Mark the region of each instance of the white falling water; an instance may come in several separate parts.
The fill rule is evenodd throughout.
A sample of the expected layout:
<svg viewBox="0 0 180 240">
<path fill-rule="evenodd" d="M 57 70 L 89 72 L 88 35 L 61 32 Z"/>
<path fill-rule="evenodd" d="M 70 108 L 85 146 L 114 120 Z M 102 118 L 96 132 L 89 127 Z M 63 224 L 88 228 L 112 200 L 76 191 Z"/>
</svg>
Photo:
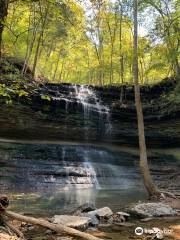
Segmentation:
<svg viewBox="0 0 180 240">
<path fill-rule="evenodd" d="M 66 175 L 66 180 L 65 178 L 66 185 L 64 188 L 64 190 L 68 190 L 74 188 L 78 189 L 79 188 L 90 188 L 95 187 L 96 189 L 100 189 L 100 185 L 97 178 L 96 171 L 92 163 L 91 162 L 92 159 L 90 150 L 84 150 L 81 152 L 81 156 L 83 160 L 83 162 L 76 165 L 69 163 L 68 163 L 65 158 L 66 152 L 69 149 L 65 147 L 67 146 L 63 146 L 62 149 L 62 162 L 64 170 Z"/>
<path fill-rule="evenodd" d="M 94 184 L 94 185 L 96 189 L 100 189 L 100 185 L 98 181 L 96 172 L 91 162 L 90 161 L 88 154 L 87 150 L 86 152 L 85 150 L 84 161 L 84 166 L 86 170 L 88 179 L 89 179 L 89 182 Z"/>
<path fill-rule="evenodd" d="M 54 97 L 54 99 L 59 100 L 64 100 L 66 104 L 66 113 L 67 111 L 70 103 L 75 101 L 80 105 L 78 106 L 82 106 L 84 114 L 84 119 L 90 118 L 90 114 L 96 113 L 98 114 L 100 123 L 105 119 L 107 126 L 105 126 L 105 130 L 107 134 L 111 133 L 112 125 L 111 127 L 110 116 L 110 109 L 106 106 L 101 103 L 101 101 L 94 91 L 89 86 L 85 85 L 73 85 L 73 91 L 69 92 L 69 96 Z M 63 164 L 66 174 L 66 188 L 69 189 L 73 187 L 79 188 L 81 184 L 82 185 L 88 187 L 95 187 L 96 189 L 100 189 L 100 184 L 99 184 L 95 168 L 94 168 L 88 151 L 85 151 L 83 155 L 84 159 L 82 169 L 79 167 L 77 170 L 76 168 L 71 166 L 67 166 L 67 164 L 65 160 L 64 161 L 66 148 L 63 148 Z M 79 177 L 69 176 L 70 171 L 72 171 L 72 170 L 78 173 L 82 172 L 80 173 L 86 177 Z M 86 135 L 87 131 L 85 131 Z"/>
<path fill-rule="evenodd" d="M 78 85 L 74 84 L 73 86 L 72 84 L 73 91 L 71 90 L 69 90 L 69 94 L 68 96 L 63 94 L 59 92 L 57 95 L 58 96 L 52 96 L 52 99 L 58 101 L 62 101 L 62 99 L 65 103 L 65 109 L 67 114 L 68 110 L 68 109 L 71 103 L 73 103 L 75 101 L 81 106 L 83 107 L 84 114 L 84 118 L 88 118 L 90 113 L 94 112 L 98 114 L 99 116 L 99 120 L 101 121 L 103 117 L 105 117 L 107 122 L 106 133 L 111 133 L 112 127 L 110 119 L 110 110 L 108 106 L 103 105 L 100 99 L 93 90 L 92 88 L 86 85 Z"/>
<path fill-rule="evenodd" d="M 99 99 L 96 95 L 94 91 L 87 86 L 86 85 L 82 85 L 80 86 L 74 85 L 75 94 L 75 98 L 76 98 L 78 103 L 82 104 L 83 108 L 84 108 L 84 112 L 87 113 L 91 110 L 95 110 L 99 112 L 99 113 L 103 113 L 108 114 L 109 112 L 109 108 L 101 104 Z"/>
<path fill-rule="evenodd" d="M 106 132 L 111 132 L 112 126 L 110 120 L 110 109 L 106 106 L 103 105 L 98 97 L 95 93 L 90 87 L 86 85 L 82 85 L 78 86 L 79 85 L 74 85 L 75 95 L 75 97 L 78 103 L 79 104 L 83 106 L 84 113 L 84 117 L 88 117 L 90 112 L 97 112 L 99 115 L 100 122 L 102 118 L 104 115 L 108 124 L 108 125 L 106 129 Z"/>
</svg>

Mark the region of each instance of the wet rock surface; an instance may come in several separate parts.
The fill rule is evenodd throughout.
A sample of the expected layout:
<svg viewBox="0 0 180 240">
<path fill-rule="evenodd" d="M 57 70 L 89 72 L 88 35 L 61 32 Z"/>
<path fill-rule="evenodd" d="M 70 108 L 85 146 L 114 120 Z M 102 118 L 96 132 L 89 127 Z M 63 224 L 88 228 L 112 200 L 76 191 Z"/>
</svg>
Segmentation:
<svg viewBox="0 0 180 240">
<path fill-rule="evenodd" d="M 34 143 L 28 144 L 0 143 L 0 183 L 2 194 L 13 190 L 26 193 L 31 192 L 46 192 L 51 194 L 57 190 L 61 189 L 62 191 L 75 190 L 84 188 L 107 189 L 115 190 L 116 189 L 124 191 L 129 195 L 129 193 L 140 190 L 144 193 L 143 183 L 140 175 L 138 161 L 138 151 L 128 148 L 117 149 L 115 148 L 107 148 L 99 146 L 73 145 L 43 144 L 36 144 Z M 174 151 L 166 154 L 164 152 L 156 150 L 155 152 L 149 152 L 149 159 L 150 169 L 153 177 L 158 186 L 163 189 L 169 188 L 172 193 L 179 194 L 179 174 L 180 164 L 178 159 L 179 153 Z M 67 198 L 71 197 L 67 193 Z M 71 199 L 68 200 L 72 203 Z"/>
<path fill-rule="evenodd" d="M 123 104 L 119 103 L 121 87 L 105 87 L 103 88 L 88 86 L 83 89 L 82 86 L 66 84 L 48 84 L 39 87 L 33 95 L 29 95 L 28 99 L 20 99 L 18 104 L 16 101 L 13 106 L 7 106 L 3 105 L 0 112 L 0 122 L 2 127 L 0 130 L 1 137 L 15 139 L 47 139 L 51 140 L 92 142 L 111 143 L 120 145 L 138 146 L 136 114 L 134 103 L 134 94 L 132 86 L 124 86 L 125 90 L 125 96 Z M 169 81 L 168 85 L 164 83 L 156 86 L 147 86 L 142 89 L 142 96 L 144 108 L 144 115 L 145 121 L 147 145 L 157 147 L 165 146 L 167 147 L 180 146 L 180 116 L 178 108 L 174 113 L 171 112 L 172 106 L 159 97 L 164 94 L 174 89 L 173 81 Z M 42 99 L 42 96 L 48 96 L 51 100 Z"/>
<path fill-rule="evenodd" d="M 76 214 L 79 214 L 75 216 L 69 215 L 55 215 L 52 219 L 51 221 L 54 223 L 59 224 L 57 223 L 64 224 L 67 226 L 83 230 L 87 229 L 90 227 L 96 227 L 96 228 L 100 225 L 105 224 L 105 225 L 121 223 L 125 225 L 124 222 L 126 222 L 130 216 L 130 215 L 124 212 L 113 213 L 113 211 L 108 207 L 102 207 L 104 208 L 100 208 L 93 211 L 80 212 L 76 212 Z M 85 205 L 82 205 L 82 209 L 83 207 Z"/>
<path fill-rule="evenodd" d="M 153 202 L 155 203 L 151 202 L 153 203 L 144 203 L 138 204 L 133 207 L 130 212 L 132 212 L 134 214 L 138 215 L 142 217 L 156 217 L 169 216 L 173 216 L 177 215 L 177 211 L 168 205 L 169 204 L 162 203 L 156 202 L 158 203 Z"/>
<path fill-rule="evenodd" d="M 101 208 L 93 211 L 88 212 L 88 214 L 92 215 L 93 217 L 93 215 L 100 219 L 104 218 L 108 218 L 112 216 L 113 214 L 112 210 L 108 207 L 103 207 L 105 208 Z"/>
</svg>

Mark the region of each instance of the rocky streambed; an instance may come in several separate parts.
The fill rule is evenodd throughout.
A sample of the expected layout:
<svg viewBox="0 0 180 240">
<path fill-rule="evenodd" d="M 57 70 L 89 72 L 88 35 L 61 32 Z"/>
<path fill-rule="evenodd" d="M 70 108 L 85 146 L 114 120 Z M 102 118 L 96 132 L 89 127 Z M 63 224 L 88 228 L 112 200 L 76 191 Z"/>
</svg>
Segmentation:
<svg viewBox="0 0 180 240">
<path fill-rule="evenodd" d="M 177 204 L 172 207 L 173 200 L 171 199 L 170 203 L 164 202 L 157 202 L 139 203 L 128 207 L 126 212 L 119 211 L 114 213 L 109 207 L 105 207 L 97 209 L 93 204 L 87 203 L 79 207 L 70 214 L 72 215 L 56 215 L 50 218 L 46 218 L 45 220 L 56 225 L 60 224 L 83 231 L 93 236 L 103 239 L 111 239 L 116 240 L 125 239 L 143 239 L 146 237 L 152 237 L 158 239 L 168 239 L 173 238 L 178 239 L 180 232 L 177 225 L 180 223 L 179 212 L 179 207 Z M 65 234 L 57 234 L 53 231 L 44 229 L 34 225 L 16 221 L 12 224 L 22 231 L 26 239 L 41 240 L 39 239 L 50 240 L 55 239 L 62 240 L 79 239 L 79 238 L 70 237 Z M 0 230 L 0 238 L 1 234 L 2 230 Z"/>
</svg>

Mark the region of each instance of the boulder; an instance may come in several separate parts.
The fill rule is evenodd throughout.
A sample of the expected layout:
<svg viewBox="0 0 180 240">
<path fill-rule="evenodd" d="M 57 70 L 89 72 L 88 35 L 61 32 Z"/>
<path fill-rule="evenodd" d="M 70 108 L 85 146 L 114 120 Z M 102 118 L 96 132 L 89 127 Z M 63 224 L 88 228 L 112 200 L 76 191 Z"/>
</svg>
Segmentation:
<svg viewBox="0 0 180 240">
<path fill-rule="evenodd" d="M 88 203 L 86 203 L 82 205 L 77 208 L 73 213 L 73 215 L 77 215 L 75 216 L 81 215 L 81 213 L 85 213 L 96 210 L 96 208 L 94 204 Z"/>
<path fill-rule="evenodd" d="M 70 227 L 83 230 L 84 229 L 86 229 L 89 225 L 91 221 L 91 219 L 87 217 L 76 216 L 66 215 L 55 215 L 52 220 L 53 223 L 58 224 L 62 224 L 67 226 Z"/>
<path fill-rule="evenodd" d="M 173 208 L 166 204 L 159 202 L 154 202 L 152 203 L 141 203 L 134 206 L 131 210 L 132 213 L 138 216 L 145 217 L 157 217 L 168 216 L 172 216 L 177 215 L 177 213 Z"/>
<path fill-rule="evenodd" d="M 98 218 L 94 213 L 94 211 L 90 211 L 92 212 L 84 213 L 83 212 L 83 216 L 87 217 L 91 219 L 90 224 L 92 226 L 97 226 L 99 223 L 100 222 Z"/>
<path fill-rule="evenodd" d="M 100 219 L 104 218 L 108 218 L 107 219 L 111 217 L 113 214 L 112 210 L 108 207 L 104 207 L 93 211 L 88 212 L 89 215 L 90 213 L 91 217 L 93 215 Z"/>
<path fill-rule="evenodd" d="M 90 218 L 91 220 L 91 226 L 97 226 L 101 221 L 101 223 L 104 222 L 108 222 L 112 217 L 113 213 L 111 209 L 107 207 L 103 207 L 105 208 L 101 208 L 93 211 L 89 211 L 88 213 L 82 214 L 85 216 Z"/>
</svg>

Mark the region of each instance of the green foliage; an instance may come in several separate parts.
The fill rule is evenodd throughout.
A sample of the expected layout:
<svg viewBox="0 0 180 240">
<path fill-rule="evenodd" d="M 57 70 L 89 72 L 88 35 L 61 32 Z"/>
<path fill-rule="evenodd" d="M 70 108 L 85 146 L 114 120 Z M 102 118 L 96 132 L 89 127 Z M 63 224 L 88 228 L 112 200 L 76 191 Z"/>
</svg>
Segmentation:
<svg viewBox="0 0 180 240">
<path fill-rule="evenodd" d="M 41 99 L 49 101 L 51 101 L 51 100 L 50 96 L 46 95 L 41 95 Z"/>
<path fill-rule="evenodd" d="M 20 74 L 20 71 L 16 65 L 20 66 L 19 65 L 18 61 L 17 61 L 14 59 L 13 61 L 9 59 L 5 59 L 1 60 L 1 65 L 0 72 L 1 70 L 0 81 L 0 99 L 4 101 L 8 104 L 11 104 L 14 98 L 20 98 L 26 96 L 29 94 L 27 90 L 29 82 L 29 79 L 28 79 Z"/>
<path fill-rule="evenodd" d="M 68 1 L 44 1 L 18 0 L 20 1 L 13 1 L 9 5 L 8 13 L 3 34 L 4 52 L 9 55 L 22 59 L 31 69 L 35 68 L 35 76 L 46 76 L 51 82 L 63 82 L 93 84 L 119 84 L 123 82 L 132 83 L 133 47 L 132 1 L 127 0 L 103 1 L 101 5 L 99 0 L 89 2 L 72 0 Z M 139 2 L 140 23 L 146 22 L 147 18 L 151 22 L 147 28 L 148 33 L 145 37 L 140 31 L 139 38 L 139 70 L 140 80 L 142 84 L 153 83 L 173 74 L 174 74 L 179 58 L 179 11 L 177 0 L 167 0 L 163 1 L 159 0 L 143 0 Z M 6 71 L 12 72 L 12 65 L 6 65 Z M 34 64 L 37 56 L 37 64 Z"/>
<path fill-rule="evenodd" d="M 10 89 L 7 88 L 5 84 L 0 84 L 0 96 L 7 98 L 10 98 L 9 91 Z"/>
<path fill-rule="evenodd" d="M 21 97 L 26 96 L 28 96 L 28 92 L 22 89 L 20 85 L 19 84 L 15 84 L 14 86 L 14 84 L 9 87 L 4 84 L 0 84 L 0 96 L 3 97 L 8 100 L 12 100 L 12 97 L 15 96 Z"/>
</svg>

